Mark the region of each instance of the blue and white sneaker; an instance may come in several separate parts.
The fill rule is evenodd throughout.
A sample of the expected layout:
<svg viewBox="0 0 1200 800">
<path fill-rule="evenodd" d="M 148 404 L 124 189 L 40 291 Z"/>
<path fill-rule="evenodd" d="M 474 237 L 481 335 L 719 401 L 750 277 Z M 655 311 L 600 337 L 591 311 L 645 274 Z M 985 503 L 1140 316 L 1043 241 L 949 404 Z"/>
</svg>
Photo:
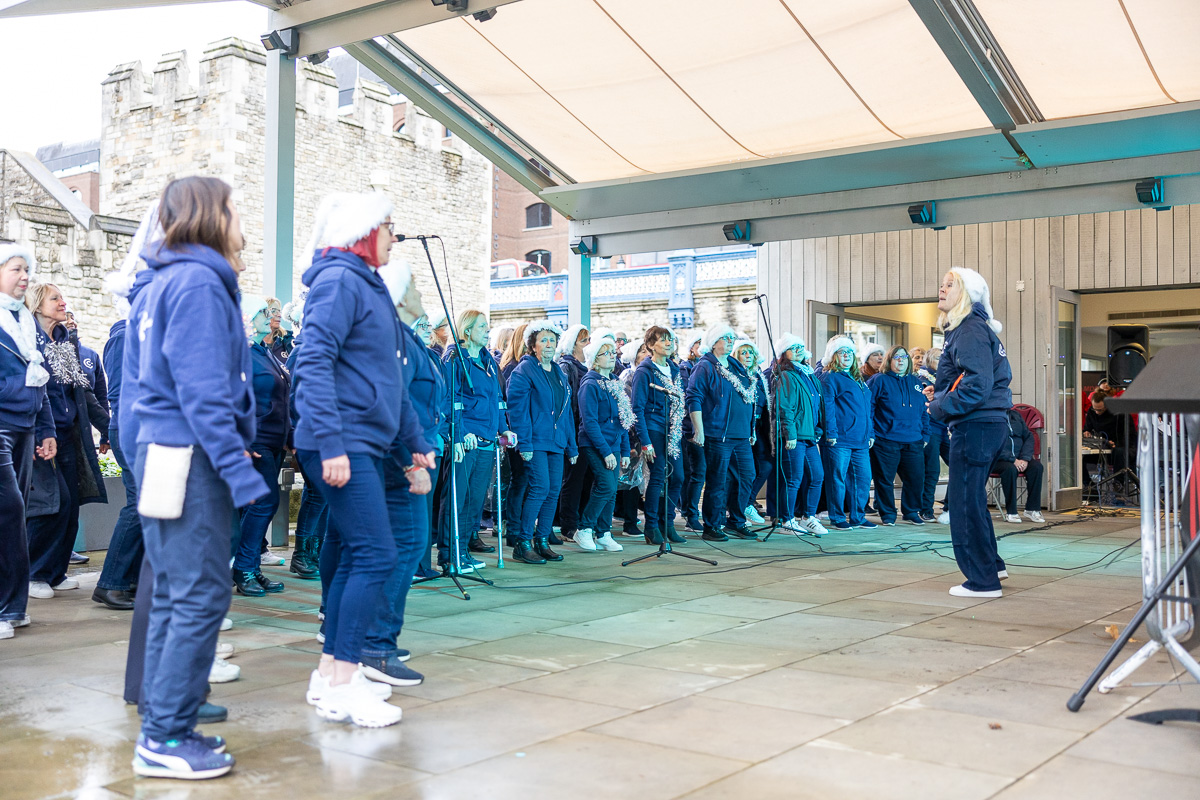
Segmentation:
<svg viewBox="0 0 1200 800">
<path fill-rule="evenodd" d="M 852 527 L 860 529 L 874 529 L 880 526 L 868 520 L 864 520 L 863 522 L 858 524 Z"/>
<path fill-rule="evenodd" d="M 226 753 L 217 753 L 208 746 L 206 739 L 214 737 L 202 737 L 193 733 L 181 738 L 158 742 L 139 734 L 132 766 L 135 774 L 147 777 L 172 778 L 190 780 L 199 780 L 219 777 L 229 772 L 235 764 L 234 758 Z"/>
<path fill-rule="evenodd" d="M 485 568 L 488 564 L 468 554 L 463 554 L 462 559 L 462 571 L 466 573 L 468 565 L 474 570 Z"/>
<path fill-rule="evenodd" d="M 833 527 L 837 530 L 851 530 L 853 526 L 847 521 L 841 521 L 839 522 L 834 522 Z"/>
<path fill-rule="evenodd" d="M 206 736 L 202 734 L 197 730 L 193 730 L 189 735 L 190 738 L 201 742 L 207 747 L 215 753 L 221 754 L 226 751 L 227 742 L 220 735 L 212 736 Z"/>
</svg>

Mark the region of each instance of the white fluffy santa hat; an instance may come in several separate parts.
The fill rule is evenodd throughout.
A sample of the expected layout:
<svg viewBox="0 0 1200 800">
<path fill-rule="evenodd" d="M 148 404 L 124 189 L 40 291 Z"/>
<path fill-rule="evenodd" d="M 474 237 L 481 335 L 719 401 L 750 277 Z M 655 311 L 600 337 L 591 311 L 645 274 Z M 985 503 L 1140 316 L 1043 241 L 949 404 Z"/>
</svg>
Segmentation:
<svg viewBox="0 0 1200 800">
<path fill-rule="evenodd" d="M 324 247 L 347 248 L 364 238 L 373 230 L 381 225 L 393 212 L 393 203 L 391 199 L 379 192 L 361 193 L 335 192 L 324 198 L 316 213 L 313 233 L 308 246 L 308 253 Z"/>
<path fill-rule="evenodd" d="M 829 370 L 833 360 L 834 355 L 839 349 L 848 348 L 853 352 L 855 350 L 853 342 L 849 337 L 842 335 L 834 337 L 828 341 L 824 355 L 822 359 L 822 363 L 825 369 Z"/>
<path fill-rule="evenodd" d="M 585 366 L 589 371 L 593 368 L 595 359 L 601 348 L 606 346 L 611 348 L 616 349 L 615 338 L 611 337 L 598 337 L 593 339 L 589 345 L 584 349 L 584 362 Z"/>
<path fill-rule="evenodd" d="M 380 267 L 377 272 L 383 280 L 393 304 L 399 307 L 412 281 L 412 273 L 411 268 L 405 261 L 393 261 Z"/>
<path fill-rule="evenodd" d="M 560 337 L 555 355 L 559 357 L 569 355 L 573 353 L 580 333 L 588 327 L 579 323 L 569 326 L 567 329 Z"/>
<path fill-rule="evenodd" d="M 982 304 L 988 318 L 988 324 L 995 333 L 999 334 L 1002 330 L 1002 324 L 994 318 L 994 314 L 990 300 L 990 290 L 985 278 L 974 269 L 963 267 L 952 267 L 950 271 L 960 277 L 963 282 L 966 291 L 972 302 Z"/>
<path fill-rule="evenodd" d="M 776 342 L 775 353 L 776 359 L 781 360 L 785 352 L 794 347 L 799 346 L 804 352 L 805 348 L 805 344 L 801 338 L 791 333 L 785 332 L 778 342 Z"/>
<path fill-rule="evenodd" d="M 706 353 L 711 351 L 713 345 L 723 337 L 732 336 L 736 338 L 736 334 L 730 326 L 723 324 L 716 324 L 706 329 L 703 338 L 702 352 Z"/>
</svg>

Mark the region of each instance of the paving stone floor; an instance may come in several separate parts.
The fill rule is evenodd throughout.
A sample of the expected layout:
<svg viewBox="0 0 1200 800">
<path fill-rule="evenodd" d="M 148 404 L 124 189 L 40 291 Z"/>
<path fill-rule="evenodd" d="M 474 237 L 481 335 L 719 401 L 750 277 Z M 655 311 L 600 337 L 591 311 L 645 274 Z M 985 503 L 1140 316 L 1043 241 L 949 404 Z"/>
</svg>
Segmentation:
<svg viewBox="0 0 1200 800">
<path fill-rule="evenodd" d="M 121 699 L 129 616 L 90 602 L 100 555 L 78 573 L 84 588 L 30 603 L 34 624 L 0 647 L 0 798 L 305 798 L 492 799 L 843 798 L 949 800 L 1154 796 L 1197 797 L 1200 777 L 1200 725 L 1147 726 L 1125 719 L 1132 712 L 1164 707 L 1200 707 L 1200 686 L 1129 687 L 1091 696 L 1078 715 L 1064 705 L 1107 648 L 1106 626 L 1129 621 L 1141 599 L 1136 519 L 1053 516 L 1049 527 L 997 525 L 1012 576 L 1003 599 L 982 602 L 952 598 L 946 589 L 959 581 L 944 526 L 884 528 L 825 537 L 819 545 L 778 534 L 767 543 L 732 541 L 718 550 L 695 540 L 680 549 L 717 558 L 715 568 L 680 559 L 620 567 L 621 558 L 649 551 L 628 538 L 624 554 L 584 553 L 566 545 L 564 563 L 539 567 L 486 560 L 496 587 L 471 585 L 468 603 L 443 581 L 413 589 L 401 645 L 413 651 L 412 666 L 427 676 L 425 684 L 394 694 L 405 720 L 391 729 L 363 730 L 320 720 L 302 698 L 316 656 L 318 584 L 288 578 L 283 567 L 268 571 L 288 584 L 285 592 L 264 599 L 234 598 L 226 641 L 236 645 L 242 679 L 214 687 L 212 700 L 230 708 L 230 721 L 209 728 L 227 738 L 239 764 L 226 778 L 196 784 L 134 777 L 129 764 L 139 718 Z M 1134 674 L 1135 682 L 1170 681 L 1180 670 L 1162 655 Z"/>
</svg>

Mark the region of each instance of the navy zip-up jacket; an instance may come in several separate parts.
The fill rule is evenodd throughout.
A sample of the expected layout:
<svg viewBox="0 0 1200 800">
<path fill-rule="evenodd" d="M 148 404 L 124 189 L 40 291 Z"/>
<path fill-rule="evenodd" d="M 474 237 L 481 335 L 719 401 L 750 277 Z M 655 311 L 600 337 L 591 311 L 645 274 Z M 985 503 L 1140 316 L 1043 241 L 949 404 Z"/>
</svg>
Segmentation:
<svg viewBox="0 0 1200 800">
<path fill-rule="evenodd" d="M 38 446 L 45 439 L 55 437 L 55 425 L 46 385 L 35 387 L 26 386 L 27 362 L 20 355 L 19 345 L 0 329 L 0 429 L 25 432 L 34 430 Z M 17 314 L 0 308 L 0 313 Z"/>
<path fill-rule="evenodd" d="M 555 359 L 567 378 L 571 390 L 573 411 L 577 425 L 581 421 L 580 410 L 578 405 L 581 381 L 588 371 L 584 364 L 577 359 L 571 354 L 565 354 Z"/>
<path fill-rule="evenodd" d="M 926 399 L 922 391 L 923 381 L 915 375 L 901 376 L 895 373 L 885 371 L 872 376 L 867 382 L 871 397 L 875 438 L 900 443 L 923 442 L 928 433 L 928 414 L 925 407 Z"/>
<path fill-rule="evenodd" d="M 557 371 L 564 388 L 562 407 L 552 409 L 552 392 L 547 381 L 551 379 L 538 360 L 525 354 L 511 374 L 508 386 L 508 414 L 511 430 L 518 436 L 518 451 L 523 452 L 542 451 L 554 453 L 566 453 L 570 458 L 578 455 L 574 421 L 571 410 L 571 393 L 569 381 L 558 364 L 552 362 L 551 369 Z"/>
<path fill-rule="evenodd" d="M 139 426 L 137 417 L 128 410 L 133 407 L 140 391 L 138 365 L 140 342 L 137 336 L 129 337 L 122 333 L 121 358 L 120 403 L 116 406 L 120 447 L 124 453 L 136 456 Z M 137 273 L 127 298 L 130 308 L 125 329 L 139 330 L 144 315 L 145 297 L 144 290 L 153 280 L 158 271 L 145 269 Z"/>
<path fill-rule="evenodd" d="M 654 365 L 652 357 L 647 357 L 634 370 L 632 381 L 632 408 L 636 417 L 635 428 L 639 443 L 644 447 L 650 444 L 649 431 L 664 433 L 669 429 L 670 396 L 666 392 L 654 387 L 668 387 L 668 381 L 659 368 Z M 667 363 L 671 376 L 671 383 L 675 383 L 680 376 L 680 368 L 668 358 Z"/>
<path fill-rule="evenodd" d="M 947 427 L 945 423 L 929 414 L 927 407 L 926 412 L 928 423 L 927 435 L 936 435 L 945 439 L 947 431 Z M 928 367 L 923 367 L 921 371 L 917 373 L 923 389 L 927 386 L 934 386 L 936 381 L 936 370 L 929 369 Z M 927 373 L 922 376 L 921 372 Z"/>
<path fill-rule="evenodd" d="M 330 248 L 317 252 L 311 265 L 302 278 L 309 291 L 304 308 L 304 344 L 296 360 L 293 380 L 297 381 L 296 402 L 300 418 L 294 436 L 296 449 L 318 451 L 323 461 L 354 452 L 381 457 L 389 450 L 401 426 L 401 414 L 405 390 L 400 377 L 400 321 L 382 278 L 355 253 Z"/>
<path fill-rule="evenodd" d="M 44 364 L 50 374 L 49 379 L 45 386 L 56 430 L 65 431 L 74 425 L 78 410 L 74 387 L 61 384 L 48 364 Z M 64 326 L 58 325 L 53 328 L 52 338 L 60 344 L 68 341 L 68 332 Z M 36 331 L 39 349 L 45 351 L 51 339 L 51 335 L 46 334 L 39 324 Z"/>
<path fill-rule="evenodd" d="M 448 419 L 446 412 L 449 406 L 448 391 L 441 363 L 434 360 L 435 356 L 420 340 L 412 329 L 401 321 L 401 375 L 407 387 L 414 423 L 402 425 L 401 433 L 390 452 L 394 464 L 403 468 L 411 465 L 415 446 L 419 453 L 440 452 L 439 436 L 448 437 Z"/>
<path fill-rule="evenodd" d="M 125 338 L 126 320 L 122 319 L 114 323 L 110 328 L 109 336 L 103 350 L 103 363 L 107 372 L 107 392 L 106 399 L 112 415 L 112 424 L 117 424 L 123 371 L 122 366 Z"/>
<path fill-rule="evenodd" d="M 105 412 L 111 414 L 111 407 L 108 400 L 108 383 L 99 353 L 92 349 L 80 343 L 79 348 L 79 354 L 81 367 L 86 376 L 96 399 Z"/>
<path fill-rule="evenodd" d="M 711 352 L 705 354 L 694 366 L 686 393 L 688 412 L 701 411 L 705 429 L 705 439 L 750 438 L 753 431 L 755 404 L 746 404 L 734 388 L 719 372 L 717 359 Z M 752 380 L 736 358 L 730 357 L 727 361 L 729 371 L 746 387 L 750 387 Z"/>
<path fill-rule="evenodd" d="M 269 489 L 245 454 L 255 437 L 255 413 L 250 352 L 244 337 L 238 298 L 237 275 L 223 256 L 204 245 L 186 245 L 177 250 L 155 247 L 142 256 L 156 276 L 137 298 L 143 302 L 136 336 L 126 340 L 124 380 L 136 379 L 134 398 L 122 408 L 138 419 L 136 444 L 149 443 L 171 446 L 199 445 L 205 451 L 219 476 L 229 486 L 235 507 L 245 506 L 267 495 Z M 136 359 L 136 369 L 130 369 L 130 357 Z"/>
<path fill-rule="evenodd" d="M 1008 409 L 1012 407 L 1011 381 L 1012 373 L 1003 345 L 987 323 L 989 318 L 981 303 L 975 303 L 972 312 L 953 330 L 947 331 L 942 355 L 938 367 L 934 398 L 929 405 L 929 412 L 952 428 L 959 422 L 970 420 L 1004 421 Z"/>
<path fill-rule="evenodd" d="M 871 410 L 871 394 L 869 389 L 846 373 L 837 371 L 827 371 L 821 376 L 825 414 L 825 438 L 836 441 L 838 446 L 858 449 L 867 448 L 874 432 Z"/>
<path fill-rule="evenodd" d="M 685 393 L 690 384 L 690 379 L 695 363 L 689 359 L 685 359 L 678 362 L 679 373 Z M 685 413 L 683 424 L 683 436 L 685 440 L 689 439 L 693 436 L 694 432 L 691 418 L 689 413 Z"/>
<path fill-rule="evenodd" d="M 279 366 L 275 355 L 262 343 L 252 343 L 250 347 L 253 375 L 252 379 L 256 418 L 256 433 L 251 450 L 255 450 L 259 447 L 281 450 L 290 442 L 291 422 L 289 408 L 290 380 L 283 368 Z"/>
<path fill-rule="evenodd" d="M 1009 435 L 996 460 L 1011 461 L 1022 460 L 1028 462 L 1034 460 L 1034 438 L 1019 411 L 1010 408 L 1006 414 L 1009 427 Z"/>
<path fill-rule="evenodd" d="M 620 459 L 628 456 L 630 451 L 628 432 L 623 428 L 620 419 L 618 401 L 604 385 L 604 377 L 593 369 L 584 375 L 580 384 L 579 404 L 581 419 L 577 441 L 579 446 L 589 446 L 595 448 L 603 456 L 613 455 Z"/>
<path fill-rule="evenodd" d="M 457 346 L 452 344 L 445 348 L 442 358 L 447 383 L 453 394 L 452 401 L 462 403 L 462 408 L 456 420 L 456 443 L 461 443 L 466 433 L 472 433 L 485 440 L 494 440 L 507 429 L 506 415 L 502 411 L 502 399 L 500 393 L 500 370 L 490 351 L 485 347 L 480 348 L 478 360 L 471 358 L 465 348 L 463 352 L 472 383 L 472 388 L 468 388 L 457 353 Z"/>
</svg>

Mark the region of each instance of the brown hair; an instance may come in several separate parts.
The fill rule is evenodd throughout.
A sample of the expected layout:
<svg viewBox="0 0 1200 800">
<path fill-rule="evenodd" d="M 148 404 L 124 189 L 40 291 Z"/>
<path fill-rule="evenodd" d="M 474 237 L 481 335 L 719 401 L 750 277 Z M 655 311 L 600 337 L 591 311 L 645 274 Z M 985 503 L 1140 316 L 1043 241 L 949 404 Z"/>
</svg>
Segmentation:
<svg viewBox="0 0 1200 800">
<path fill-rule="evenodd" d="M 536 339 L 541 332 L 550 332 L 554 334 L 556 338 L 556 342 L 561 338 L 562 332 L 557 329 L 542 328 L 535 330 L 530 330 L 525 336 L 526 353 L 535 357 L 535 359 L 540 360 L 540 355 L 535 352 Z"/>
<path fill-rule="evenodd" d="M 904 351 L 909 357 L 905 372 L 896 374 L 908 375 L 913 373 L 913 364 L 910 351 L 904 345 L 893 345 L 886 353 L 882 371 L 890 373 L 896 372 L 892 368 L 893 360 L 899 351 Z"/>
<path fill-rule="evenodd" d="M 510 363 L 520 360 L 528 351 L 525 341 L 525 331 L 529 323 L 523 323 L 513 330 L 508 343 L 504 348 L 500 363 L 501 368 L 505 367 Z"/>
<path fill-rule="evenodd" d="M 659 326 L 652 326 L 647 329 L 643 338 L 643 344 L 648 352 L 660 339 L 667 338 L 671 338 L 671 333 L 666 328 Z"/>
<path fill-rule="evenodd" d="M 191 176 L 172 181 L 166 186 L 158 206 L 158 218 L 164 232 L 163 246 L 174 251 L 187 243 L 208 246 L 222 255 L 233 264 L 239 258 L 232 241 L 232 213 L 229 206 L 232 193 L 231 187 L 218 178 Z"/>
</svg>

